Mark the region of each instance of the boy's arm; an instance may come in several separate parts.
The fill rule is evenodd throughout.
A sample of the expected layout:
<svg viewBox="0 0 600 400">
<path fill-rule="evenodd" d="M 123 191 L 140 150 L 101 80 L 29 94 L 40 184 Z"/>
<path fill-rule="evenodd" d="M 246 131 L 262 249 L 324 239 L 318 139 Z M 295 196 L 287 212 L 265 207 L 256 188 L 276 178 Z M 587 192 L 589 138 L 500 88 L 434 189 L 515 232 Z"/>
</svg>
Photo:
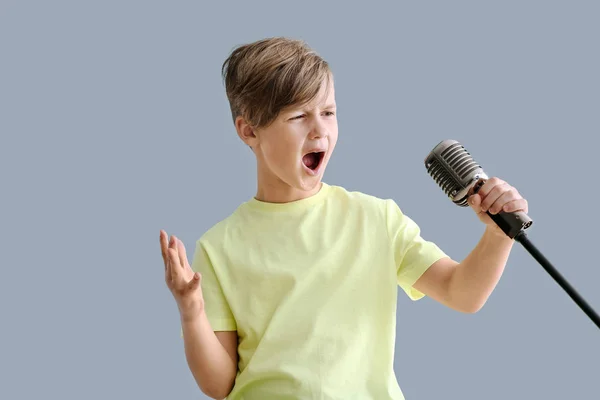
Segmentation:
<svg viewBox="0 0 600 400">
<path fill-rule="evenodd" d="M 434 263 L 417 281 L 413 287 L 435 300 L 455 310 L 467 313 L 474 313 L 481 309 L 498 283 L 506 264 L 514 241 L 506 236 L 502 236 L 488 228 L 484 233 L 477 245 L 465 259 L 460 263 L 449 258 L 444 258 Z"/>
<path fill-rule="evenodd" d="M 191 372 L 200 389 L 208 396 L 217 399 L 225 399 L 233 388 L 237 373 L 237 352 L 238 340 L 236 331 L 214 332 L 204 311 L 197 318 L 181 321 L 186 359 Z"/>
<path fill-rule="evenodd" d="M 181 329 L 186 359 L 190 370 L 199 388 L 208 396 L 215 399 L 225 399 L 233 389 L 238 369 L 238 339 L 235 321 L 219 284 L 210 259 L 202 241 L 198 239 L 192 265 L 189 264 L 183 243 L 173 236 L 171 243 L 177 242 L 178 253 L 169 248 L 170 261 L 165 268 L 166 278 L 170 288 L 176 297 L 180 315 Z M 161 247 L 166 248 L 166 233 L 161 232 Z M 211 324 L 209 316 L 215 318 Z"/>
<path fill-rule="evenodd" d="M 442 259 L 434 263 L 417 281 L 413 287 L 443 304 L 460 311 L 470 313 L 477 312 L 485 303 L 496 286 L 503 272 L 513 245 L 514 241 L 505 234 L 486 213 L 488 211 L 493 214 L 503 211 L 508 212 L 522 211 L 528 213 L 528 202 L 519 194 L 517 190 L 500 179 L 494 177 L 488 180 L 481 188 L 478 193 L 468 198 L 471 207 L 486 227 L 485 232 L 476 246 L 462 262 L 457 262 L 449 258 Z"/>
</svg>

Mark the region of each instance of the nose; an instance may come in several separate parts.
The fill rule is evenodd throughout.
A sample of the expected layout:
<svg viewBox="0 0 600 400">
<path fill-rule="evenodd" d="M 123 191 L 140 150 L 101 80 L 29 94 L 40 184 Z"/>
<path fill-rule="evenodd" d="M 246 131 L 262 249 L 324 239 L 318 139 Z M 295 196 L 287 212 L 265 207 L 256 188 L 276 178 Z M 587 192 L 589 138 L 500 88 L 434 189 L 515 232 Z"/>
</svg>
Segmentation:
<svg viewBox="0 0 600 400">
<path fill-rule="evenodd" d="M 318 119 L 316 119 L 313 125 L 309 136 L 310 136 L 311 139 L 315 139 L 326 138 L 329 134 L 326 124 L 322 121 Z"/>
</svg>

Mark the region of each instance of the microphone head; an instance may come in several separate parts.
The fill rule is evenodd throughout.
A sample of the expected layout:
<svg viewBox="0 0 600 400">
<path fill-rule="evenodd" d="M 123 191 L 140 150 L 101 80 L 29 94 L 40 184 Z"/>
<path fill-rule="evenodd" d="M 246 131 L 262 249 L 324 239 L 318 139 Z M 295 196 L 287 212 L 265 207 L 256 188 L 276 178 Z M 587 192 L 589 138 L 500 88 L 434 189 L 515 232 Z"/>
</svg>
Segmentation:
<svg viewBox="0 0 600 400">
<path fill-rule="evenodd" d="M 481 178 L 488 179 L 488 177 L 485 173 L 480 165 L 476 163 L 470 154 L 458 141 L 449 139 L 441 142 L 428 154 L 424 161 L 428 173 L 440 187 L 449 198 L 457 205 L 464 207 L 468 207 L 468 199 L 470 190 Z"/>
</svg>

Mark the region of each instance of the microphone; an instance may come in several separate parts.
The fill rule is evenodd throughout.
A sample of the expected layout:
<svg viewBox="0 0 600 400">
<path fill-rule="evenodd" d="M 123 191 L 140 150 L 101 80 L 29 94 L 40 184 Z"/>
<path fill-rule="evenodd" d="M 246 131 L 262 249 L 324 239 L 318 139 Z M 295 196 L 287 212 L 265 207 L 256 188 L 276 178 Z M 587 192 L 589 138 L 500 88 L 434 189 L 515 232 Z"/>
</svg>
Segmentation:
<svg viewBox="0 0 600 400">
<path fill-rule="evenodd" d="M 468 207 L 468 197 L 478 192 L 480 188 L 489 178 L 478 163 L 476 163 L 468 151 L 457 140 L 444 140 L 437 145 L 424 160 L 428 172 L 449 198 L 457 205 L 463 207 Z M 496 214 L 492 214 L 488 211 L 487 213 L 502 230 L 508 236 L 512 239 L 532 225 L 533 221 L 527 214 L 521 211 L 510 213 L 502 211 Z"/>
<path fill-rule="evenodd" d="M 455 140 L 448 139 L 439 142 L 426 157 L 424 161 L 427 172 L 453 203 L 461 207 L 468 207 L 468 199 L 471 195 L 476 194 L 489 177 L 462 144 Z M 597 326 L 600 329 L 600 317 L 581 296 L 565 279 L 528 238 L 526 231 L 533 223 L 532 219 L 525 213 L 521 211 L 515 212 L 506 212 L 502 211 L 496 214 L 491 214 L 486 212 L 508 237 L 522 244 L 532 257 L 537 260 L 540 264 Z"/>
</svg>

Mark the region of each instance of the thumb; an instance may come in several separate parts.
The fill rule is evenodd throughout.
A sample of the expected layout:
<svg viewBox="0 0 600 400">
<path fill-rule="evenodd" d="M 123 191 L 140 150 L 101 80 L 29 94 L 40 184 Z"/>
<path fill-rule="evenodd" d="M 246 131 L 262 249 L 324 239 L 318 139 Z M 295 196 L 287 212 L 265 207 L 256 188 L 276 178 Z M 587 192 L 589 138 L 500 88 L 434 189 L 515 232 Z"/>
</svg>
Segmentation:
<svg viewBox="0 0 600 400">
<path fill-rule="evenodd" d="M 201 277 L 200 273 L 196 272 L 195 272 L 192 278 L 188 284 L 188 289 L 191 291 L 195 291 L 198 287 L 199 286 L 201 281 Z"/>
<path fill-rule="evenodd" d="M 468 200 L 469 204 L 478 214 L 481 210 L 481 196 L 478 194 L 473 194 Z"/>
</svg>

